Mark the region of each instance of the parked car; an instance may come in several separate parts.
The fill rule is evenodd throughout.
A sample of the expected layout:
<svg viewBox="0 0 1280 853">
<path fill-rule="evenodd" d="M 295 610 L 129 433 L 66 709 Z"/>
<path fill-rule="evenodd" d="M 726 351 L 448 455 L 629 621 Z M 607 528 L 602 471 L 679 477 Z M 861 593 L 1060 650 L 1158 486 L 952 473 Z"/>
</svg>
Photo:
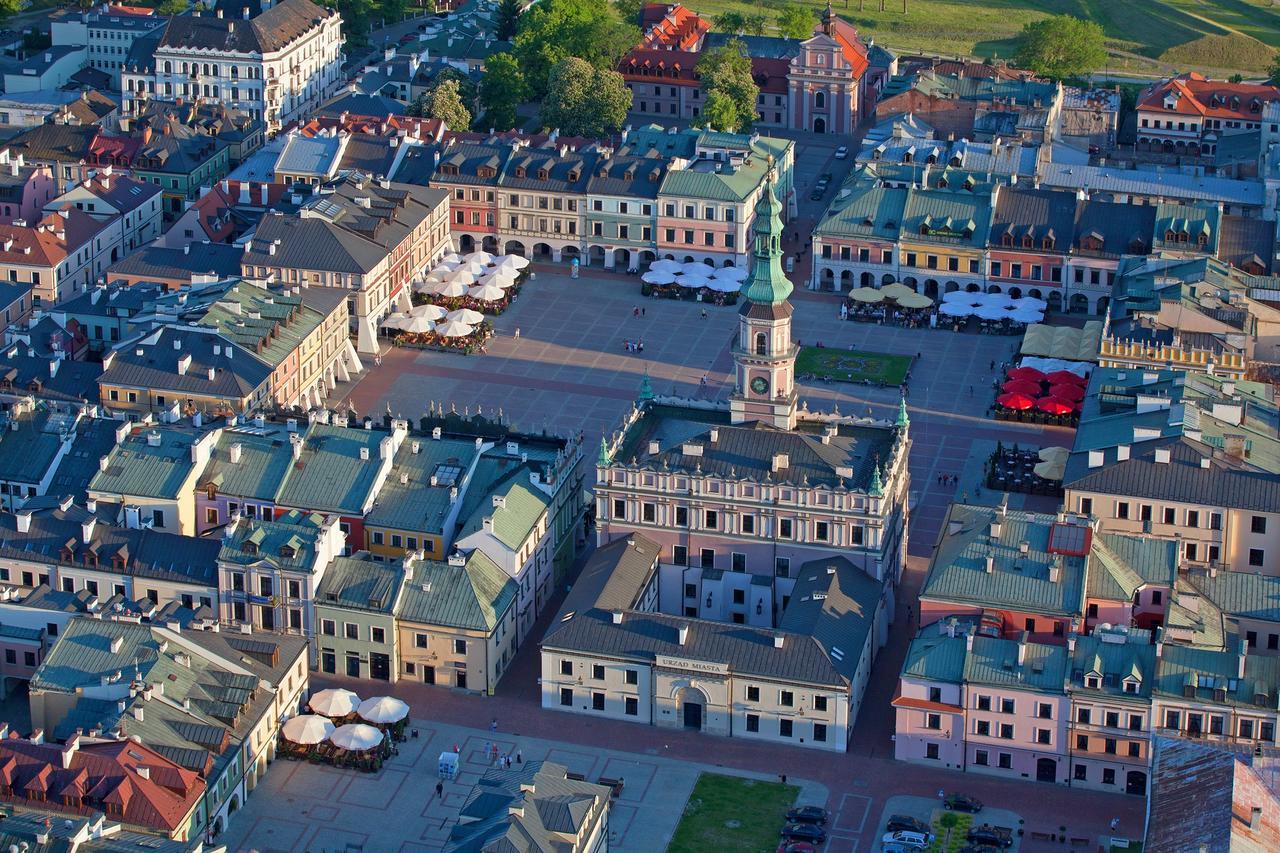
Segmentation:
<svg viewBox="0 0 1280 853">
<path fill-rule="evenodd" d="M 882 844 L 897 844 L 918 849 L 925 849 L 934 841 L 933 833 L 924 833 L 909 831 L 899 831 L 885 834 L 882 839 Z"/>
<path fill-rule="evenodd" d="M 815 844 L 823 842 L 826 837 L 825 831 L 821 826 L 811 823 L 787 823 L 780 833 L 783 838 L 789 840 L 807 841 Z"/>
<path fill-rule="evenodd" d="M 893 842 L 886 843 L 882 842 L 880 849 L 880 853 L 918 853 L 920 848 L 899 843 Z"/>
<path fill-rule="evenodd" d="M 1008 829 L 987 824 L 970 828 L 965 839 L 971 843 L 1004 848 L 1012 846 L 1013 841 L 1011 833 Z"/>
<path fill-rule="evenodd" d="M 828 812 L 821 807 L 809 805 L 791 809 L 786 814 L 787 822 L 808 823 L 825 824 L 828 818 Z"/>
<path fill-rule="evenodd" d="M 816 187 L 811 191 L 810 198 L 811 200 L 816 201 L 821 200 L 825 193 L 825 187 Z"/>
<path fill-rule="evenodd" d="M 895 815 L 890 817 L 886 827 L 886 832 L 891 833 L 901 831 L 905 831 L 918 832 L 924 834 L 931 832 L 931 828 L 927 822 L 913 817 L 902 815 Z"/>
<path fill-rule="evenodd" d="M 836 159 L 843 160 L 847 158 L 849 153 L 848 146 L 843 146 L 838 147 L 834 155 Z"/>
<path fill-rule="evenodd" d="M 777 847 L 776 853 L 816 853 L 817 848 L 812 844 L 808 842 L 783 840 Z"/>
<path fill-rule="evenodd" d="M 407 44 L 416 40 L 417 36 L 412 33 L 407 33 L 401 37 L 400 36 L 399 43 L 402 44 Z"/>
<path fill-rule="evenodd" d="M 946 796 L 943 804 L 945 809 L 949 810 L 973 813 L 975 814 L 981 812 L 983 805 L 980 800 L 964 795 L 956 794 Z"/>
</svg>

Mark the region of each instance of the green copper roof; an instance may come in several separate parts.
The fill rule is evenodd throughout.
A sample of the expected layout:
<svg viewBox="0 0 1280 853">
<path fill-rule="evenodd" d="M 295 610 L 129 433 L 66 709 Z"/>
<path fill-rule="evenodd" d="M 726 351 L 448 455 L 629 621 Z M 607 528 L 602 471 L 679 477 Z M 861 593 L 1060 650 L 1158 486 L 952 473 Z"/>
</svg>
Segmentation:
<svg viewBox="0 0 1280 853">
<path fill-rule="evenodd" d="M 607 444 L 603 436 L 602 435 L 597 463 L 600 466 L 606 466 L 610 464 L 610 455 Z"/>
<path fill-rule="evenodd" d="M 754 248 L 751 270 L 742 287 L 742 293 L 749 302 L 759 304 L 778 304 L 786 301 L 794 288 L 782 269 L 781 260 L 782 256 L 781 243 L 783 228 L 781 220 L 782 206 L 774 191 L 774 178 L 771 174 L 755 210 L 756 216 L 752 230 L 754 234 Z"/>
<path fill-rule="evenodd" d="M 638 401 L 646 401 L 654 398 L 654 393 L 651 384 L 647 368 L 646 368 L 640 384 Z"/>
<path fill-rule="evenodd" d="M 898 428 L 909 426 L 909 418 L 907 410 L 906 400 L 905 396 L 900 398 L 900 404 L 895 424 Z"/>
<path fill-rule="evenodd" d="M 868 494 L 872 496 L 883 496 L 883 485 L 880 471 L 880 467 L 877 463 L 873 470 L 872 480 L 869 489 Z"/>
</svg>

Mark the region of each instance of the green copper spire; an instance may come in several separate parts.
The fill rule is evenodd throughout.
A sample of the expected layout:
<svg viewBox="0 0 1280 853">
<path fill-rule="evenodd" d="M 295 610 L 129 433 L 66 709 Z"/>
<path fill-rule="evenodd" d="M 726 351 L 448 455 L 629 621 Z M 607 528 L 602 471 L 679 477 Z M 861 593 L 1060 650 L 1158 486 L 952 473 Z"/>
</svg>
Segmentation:
<svg viewBox="0 0 1280 853">
<path fill-rule="evenodd" d="M 647 368 L 646 367 L 640 384 L 638 400 L 641 402 L 651 400 L 655 397 L 651 384 Z"/>
<path fill-rule="evenodd" d="M 794 288 L 784 273 L 781 262 L 782 255 L 781 242 L 783 231 L 781 216 L 783 208 L 774 191 L 775 175 L 772 167 L 766 179 L 765 189 L 755 209 L 755 219 L 752 229 L 754 245 L 751 269 L 741 288 L 742 295 L 749 301 L 756 304 L 777 304 L 786 301 Z"/>
<path fill-rule="evenodd" d="M 899 410 L 895 422 L 895 427 L 902 428 L 909 426 L 909 420 L 905 395 L 900 400 Z"/>
<path fill-rule="evenodd" d="M 602 436 L 600 443 L 600 447 L 597 462 L 597 466 L 605 467 L 611 464 L 610 454 L 604 437 Z"/>
<path fill-rule="evenodd" d="M 873 469 L 873 475 L 868 494 L 874 497 L 879 497 L 883 495 L 883 485 L 880 471 L 880 467 L 877 462 Z"/>
</svg>

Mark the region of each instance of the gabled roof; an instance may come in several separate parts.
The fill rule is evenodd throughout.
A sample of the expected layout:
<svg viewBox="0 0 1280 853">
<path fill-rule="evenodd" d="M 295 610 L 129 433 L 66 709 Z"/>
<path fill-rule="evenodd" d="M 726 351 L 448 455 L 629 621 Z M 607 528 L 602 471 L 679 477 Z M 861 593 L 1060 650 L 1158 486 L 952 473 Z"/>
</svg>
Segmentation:
<svg viewBox="0 0 1280 853">
<path fill-rule="evenodd" d="M 1149 86 L 1140 93 L 1136 108 L 1142 111 L 1201 118 L 1212 118 L 1260 122 L 1263 105 L 1280 99 L 1280 86 L 1238 83 L 1210 80 L 1195 72 L 1189 72 Z M 1168 100 L 1174 101 L 1172 106 L 1165 106 Z"/>
<path fill-rule="evenodd" d="M 359 610 L 390 615 L 394 611 L 406 574 L 405 566 L 399 562 L 384 563 L 346 557 L 336 557 L 329 566 L 315 594 L 315 606 L 323 608 L 329 607 Z"/>
<path fill-rule="evenodd" d="M 318 423 L 313 423 L 301 438 L 301 452 L 288 468 L 276 494 L 276 503 L 282 506 L 361 517 L 370 504 L 378 481 L 382 461 L 380 455 L 382 443 L 392 441 L 387 432 Z"/>
<path fill-rule="evenodd" d="M 406 574 L 403 591 L 395 614 L 398 622 L 488 633 L 493 632 L 516 600 L 519 588 L 513 579 L 477 548 L 464 558 L 451 558 L 447 561 L 423 560 L 414 561 L 410 573 Z"/>
<path fill-rule="evenodd" d="M 249 21 L 203 16 L 182 15 L 171 19 L 161 41 L 160 50 L 208 50 L 263 54 L 281 50 L 312 29 L 335 12 L 324 9 L 306 0 L 280 0 Z"/>
<path fill-rule="evenodd" d="M 486 488 L 478 488 L 496 471 L 506 467 L 492 461 L 482 461 L 485 470 L 478 467 L 468 498 L 459 517 L 464 518 L 458 536 L 459 540 L 486 530 L 486 522 L 490 522 L 492 536 L 512 551 L 518 551 L 528 539 L 532 530 L 547 513 L 551 503 L 551 497 L 531 482 L 531 477 L 542 466 L 518 465 L 508 470 Z"/>
<path fill-rule="evenodd" d="M 826 653 L 837 670 L 852 681 L 863 661 L 863 650 L 871 633 L 884 592 L 883 586 L 843 556 L 809 561 L 800 567 L 788 604 L 778 623 L 779 630 L 810 636 Z"/>
<path fill-rule="evenodd" d="M 566 767 L 548 761 L 531 762 L 509 770 L 493 769 L 486 772 L 471 791 L 460 810 L 460 821 L 454 825 L 444 849 L 449 853 L 489 853 L 493 851 L 550 851 L 565 848 L 564 838 L 585 835 L 591 823 L 601 821 L 609 803 L 610 790 L 602 785 L 569 779 Z"/>
<path fill-rule="evenodd" d="M 272 367 L 254 351 L 235 343 L 212 330 L 198 327 L 164 326 L 134 341 L 125 343 L 112 351 L 99 381 L 106 386 L 172 391 L 175 399 L 183 396 L 196 395 L 206 398 L 225 398 L 230 404 L 251 397 L 271 379 Z"/>
</svg>

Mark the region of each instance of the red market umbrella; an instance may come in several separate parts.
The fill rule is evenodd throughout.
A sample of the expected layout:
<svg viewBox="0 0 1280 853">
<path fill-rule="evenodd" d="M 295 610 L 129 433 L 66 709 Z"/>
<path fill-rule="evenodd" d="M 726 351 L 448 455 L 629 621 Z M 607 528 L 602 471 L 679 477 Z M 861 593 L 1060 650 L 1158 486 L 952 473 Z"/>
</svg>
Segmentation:
<svg viewBox="0 0 1280 853">
<path fill-rule="evenodd" d="M 1041 384 L 1039 383 L 1021 379 L 1008 380 L 1003 384 L 1002 389 L 1006 393 L 1027 395 L 1034 398 L 1040 396 L 1042 392 Z"/>
<path fill-rule="evenodd" d="M 1019 367 L 1013 369 L 1008 372 L 1008 378 L 1011 379 L 1027 380 L 1035 382 L 1043 382 L 1046 378 L 1045 374 L 1041 371 L 1031 367 Z"/>
<path fill-rule="evenodd" d="M 1049 382 L 1055 385 L 1064 385 L 1068 384 L 1084 386 L 1087 382 L 1087 379 L 1073 372 L 1065 370 L 1059 370 L 1048 374 L 1047 378 Z"/>
<path fill-rule="evenodd" d="M 1082 401 L 1085 395 L 1085 391 L 1081 386 L 1072 384 L 1065 384 L 1063 385 L 1054 385 L 1050 387 L 1049 395 L 1065 401 L 1076 402 Z"/>
<path fill-rule="evenodd" d="M 1051 397 L 1047 397 L 1039 400 L 1036 404 L 1036 408 L 1053 415 L 1063 415 L 1068 414 L 1075 410 L 1075 406 L 1073 403 Z"/>
<path fill-rule="evenodd" d="M 1022 410 L 1030 409 L 1035 404 L 1035 400 L 1031 397 L 1023 394 L 1015 393 L 1007 393 L 1000 396 L 996 399 L 997 404 L 1007 409 Z"/>
</svg>

